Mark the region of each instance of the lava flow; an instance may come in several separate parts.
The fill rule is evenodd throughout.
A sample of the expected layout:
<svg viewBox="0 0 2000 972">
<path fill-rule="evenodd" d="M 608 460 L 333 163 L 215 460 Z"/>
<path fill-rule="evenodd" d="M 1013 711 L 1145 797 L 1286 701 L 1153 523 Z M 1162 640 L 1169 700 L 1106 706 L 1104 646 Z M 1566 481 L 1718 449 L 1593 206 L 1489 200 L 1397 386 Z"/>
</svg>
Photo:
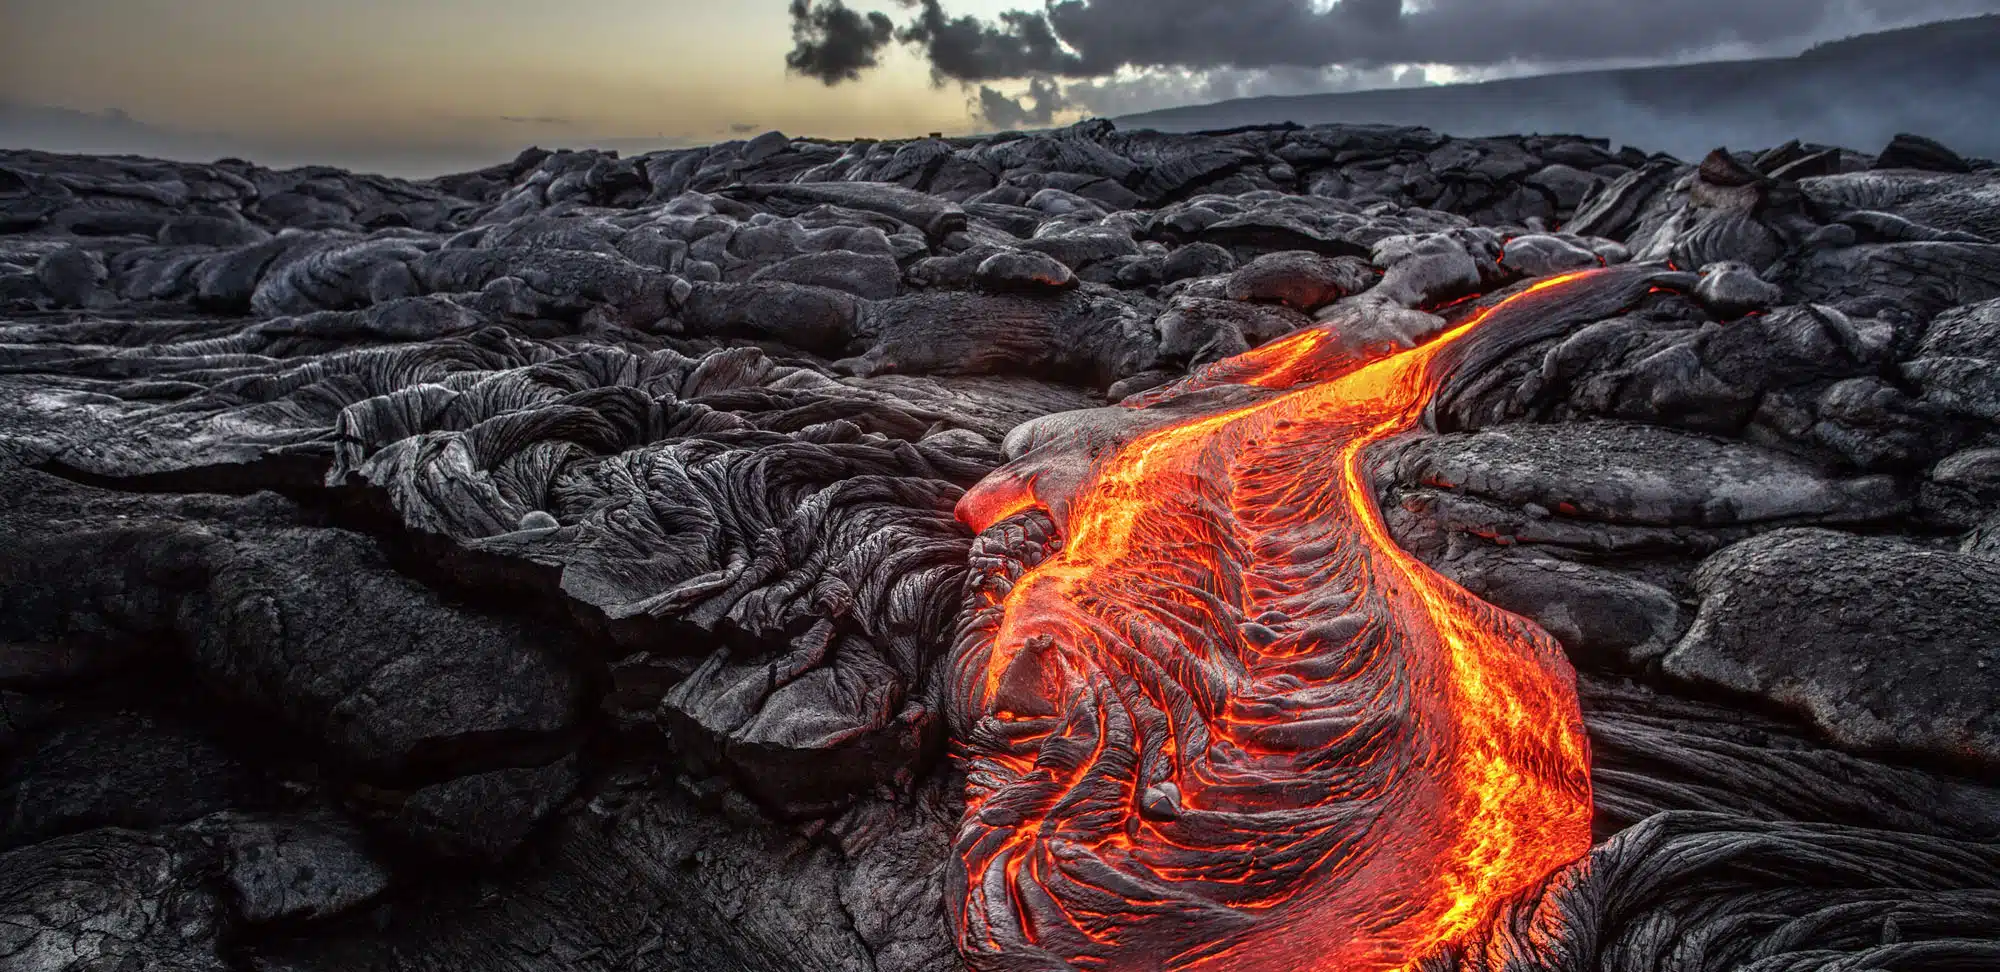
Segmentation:
<svg viewBox="0 0 2000 972">
<path fill-rule="evenodd" d="M 1465 350 L 1458 345 L 1500 314 L 1526 320 L 1553 292 L 1603 271 L 1553 277 L 1482 309 L 1425 346 L 1362 362 L 1325 329 L 1308 330 L 1203 370 L 1172 387 L 1096 417 L 1114 429 L 1071 448 L 1058 436 L 967 495 L 959 513 L 980 532 L 970 604 L 953 657 L 951 705 L 968 801 L 957 844 L 963 895 L 951 901 L 962 953 L 979 970 L 1381 970 L 1405 968 L 1472 932 L 1500 904 L 1590 848 L 1588 754 L 1570 668 L 1554 641 L 1533 624 L 1483 603 L 1403 552 L 1389 536 L 1363 468 L 1368 446 L 1410 429 Z"/>
</svg>

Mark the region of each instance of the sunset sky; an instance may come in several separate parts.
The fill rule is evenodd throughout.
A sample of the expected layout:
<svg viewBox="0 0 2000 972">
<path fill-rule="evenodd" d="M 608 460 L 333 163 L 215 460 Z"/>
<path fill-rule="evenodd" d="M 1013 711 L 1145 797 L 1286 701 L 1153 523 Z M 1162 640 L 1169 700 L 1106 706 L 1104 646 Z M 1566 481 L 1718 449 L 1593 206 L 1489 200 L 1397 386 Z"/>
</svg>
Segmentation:
<svg viewBox="0 0 2000 972">
<path fill-rule="evenodd" d="M 94 112 L 120 110 L 146 125 L 347 158 L 379 151 L 493 155 L 502 147 L 622 139 L 707 142 L 775 128 L 796 135 L 883 137 L 992 128 L 980 111 L 981 87 L 1018 96 L 1027 85 L 1015 76 L 932 83 L 937 51 L 888 42 L 860 80 L 833 86 L 787 72 L 784 59 L 794 40 L 784 0 L 0 0 L 0 101 Z M 1355 66 L 1336 41 L 1357 35 L 1325 14 L 1333 6 L 1382 9 L 1381 0 L 1238 0 L 1231 2 L 1097 0 L 1067 5 L 1087 23 L 1063 41 L 1084 44 L 1088 27 L 1120 67 L 1106 75 L 1061 78 L 1068 100 L 1060 120 L 1244 95 L 1368 87 L 1550 69 L 1575 60 L 1560 48 L 1539 46 L 1550 34 L 1536 18 L 1563 25 L 1586 21 L 1563 8 L 1595 8 L 1599 21 L 1630 16 L 1639 24 L 1610 60 L 1635 61 L 1790 52 L 1848 28 L 1877 26 L 1885 0 L 1770 0 L 1778 6 L 1817 10 L 1801 27 L 1776 21 L 1765 2 L 1719 4 L 1744 23 L 1678 38 L 1661 37 L 1659 6 L 1619 0 L 1490 0 L 1521 8 L 1518 57 L 1502 48 L 1476 65 L 1436 27 L 1395 22 L 1384 38 L 1437 37 L 1436 57 L 1419 73 L 1406 64 Z M 1273 47 L 1299 40 L 1285 16 L 1325 22 L 1329 65 L 1301 67 L 1297 45 L 1260 60 L 1259 16 L 1276 25 Z M 948 15 L 991 23 L 1005 9 L 1045 10 L 1031 0 L 946 0 Z M 1444 16 L 1453 6 L 1494 9 L 1461 0 L 1389 1 L 1388 19 Z M 2000 4 L 1978 0 L 1922 0 L 1922 14 L 1977 12 Z M 1237 35 L 1211 59 L 1199 48 L 1217 16 Z M 911 21 L 915 3 L 855 1 L 852 8 Z M 1140 37 L 1115 19 L 1147 17 L 1161 13 Z M 1459 34 L 1476 43 L 1488 25 L 1468 23 Z M 1616 22 L 1596 26 L 1605 37 L 1621 38 Z"/>
<path fill-rule="evenodd" d="M 789 26 L 784 3 L 729 0 L 84 0 L 4 0 L 8 29 L 0 32 L 0 71 L 9 100 L 96 111 L 115 107 L 152 124 L 290 139 L 379 141 L 478 140 L 504 133 L 511 140 L 558 133 L 614 137 L 725 137 L 733 125 L 827 135 L 969 129 L 967 95 L 955 86 L 935 88 L 918 58 L 897 49 L 867 86 L 830 87 L 786 73 Z M 998 11 L 1006 0 L 963 3 L 968 12 Z"/>
</svg>

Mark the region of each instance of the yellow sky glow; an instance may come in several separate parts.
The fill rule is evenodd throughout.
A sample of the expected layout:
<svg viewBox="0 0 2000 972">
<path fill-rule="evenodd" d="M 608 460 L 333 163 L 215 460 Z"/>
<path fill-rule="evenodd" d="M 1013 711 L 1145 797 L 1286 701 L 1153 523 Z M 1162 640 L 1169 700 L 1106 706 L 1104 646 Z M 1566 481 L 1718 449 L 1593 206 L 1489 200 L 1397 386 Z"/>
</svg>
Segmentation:
<svg viewBox="0 0 2000 972">
<path fill-rule="evenodd" d="M 924 66 L 906 51 L 894 50 L 866 83 L 831 88 L 785 73 L 782 58 L 791 41 L 782 0 L 187 0 L 0 0 L 6 40 L 0 40 L 0 98 L 93 111 L 117 107 L 150 124 L 275 139 L 448 142 L 529 136 L 715 138 L 737 125 L 830 137 L 903 135 L 972 129 L 966 94 L 956 86 L 933 87 Z M 956 5 L 955 9 L 986 14 L 1012 5 L 1001 0 Z M 566 125 L 501 119 L 565 119 Z"/>
</svg>

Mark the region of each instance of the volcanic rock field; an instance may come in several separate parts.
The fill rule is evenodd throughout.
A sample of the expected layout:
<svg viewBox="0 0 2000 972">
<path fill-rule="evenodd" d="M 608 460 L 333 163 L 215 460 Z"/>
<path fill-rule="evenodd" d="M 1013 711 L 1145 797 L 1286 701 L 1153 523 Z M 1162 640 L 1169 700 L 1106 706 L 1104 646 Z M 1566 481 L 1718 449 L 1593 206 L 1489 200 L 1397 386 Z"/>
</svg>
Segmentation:
<svg viewBox="0 0 2000 972">
<path fill-rule="evenodd" d="M 1575 136 L 1455 139 L 1423 129 L 1347 126 L 1162 134 L 1091 122 L 1052 132 L 844 144 L 779 135 L 641 156 L 531 149 L 507 165 L 418 182 L 345 172 L 0 151 L 0 960 L 6 972 L 333 972 L 337 970 L 819 972 L 1423 969 L 1433 972 L 1849 972 L 2000 969 L 2000 168 L 1912 134 L 1869 152 L 1795 143 L 1684 160 Z"/>
</svg>

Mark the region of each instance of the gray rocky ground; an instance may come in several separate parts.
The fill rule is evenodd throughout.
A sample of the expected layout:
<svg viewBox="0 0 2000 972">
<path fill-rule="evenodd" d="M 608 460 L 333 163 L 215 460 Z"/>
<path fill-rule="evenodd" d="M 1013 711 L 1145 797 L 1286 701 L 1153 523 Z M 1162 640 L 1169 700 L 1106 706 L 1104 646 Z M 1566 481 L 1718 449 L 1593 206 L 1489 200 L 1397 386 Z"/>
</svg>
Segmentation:
<svg viewBox="0 0 2000 972">
<path fill-rule="evenodd" d="M 708 969 L 939 972 L 961 968 L 946 920 L 949 846 L 960 809 L 938 676 L 976 549 L 952 510 L 965 491 L 1052 426 L 1029 419 L 1113 403 L 1317 321 L 1362 347 L 1423 341 L 1469 299 L 1577 268 L 1632 265 L 1638 286 L 1474 357 L 1437 394 L 1420 433 L 1372 455 L 1384 509 L 1400 543 L 1478 595 L 1547 627 L 1576 663 L 1595 756 L 1598 846 L 1437 968 L 1862 970 L 2000 968 L 2000 353 L 2000 169 L 1910 136 L 1875 154 L 1794 144 L 1689 163 L 1571 137 L 1452 139 L 1418 129 L 1336 127 L 1168 136 L 1093 123 L 1041 135 L 833 144 L 779 136 L 638 157 L 532 150 L 506 166 L 421 182 L 303 169 L 0 152 L 0 900 L 0 966 L 11 970 Z"/>
</svg>

